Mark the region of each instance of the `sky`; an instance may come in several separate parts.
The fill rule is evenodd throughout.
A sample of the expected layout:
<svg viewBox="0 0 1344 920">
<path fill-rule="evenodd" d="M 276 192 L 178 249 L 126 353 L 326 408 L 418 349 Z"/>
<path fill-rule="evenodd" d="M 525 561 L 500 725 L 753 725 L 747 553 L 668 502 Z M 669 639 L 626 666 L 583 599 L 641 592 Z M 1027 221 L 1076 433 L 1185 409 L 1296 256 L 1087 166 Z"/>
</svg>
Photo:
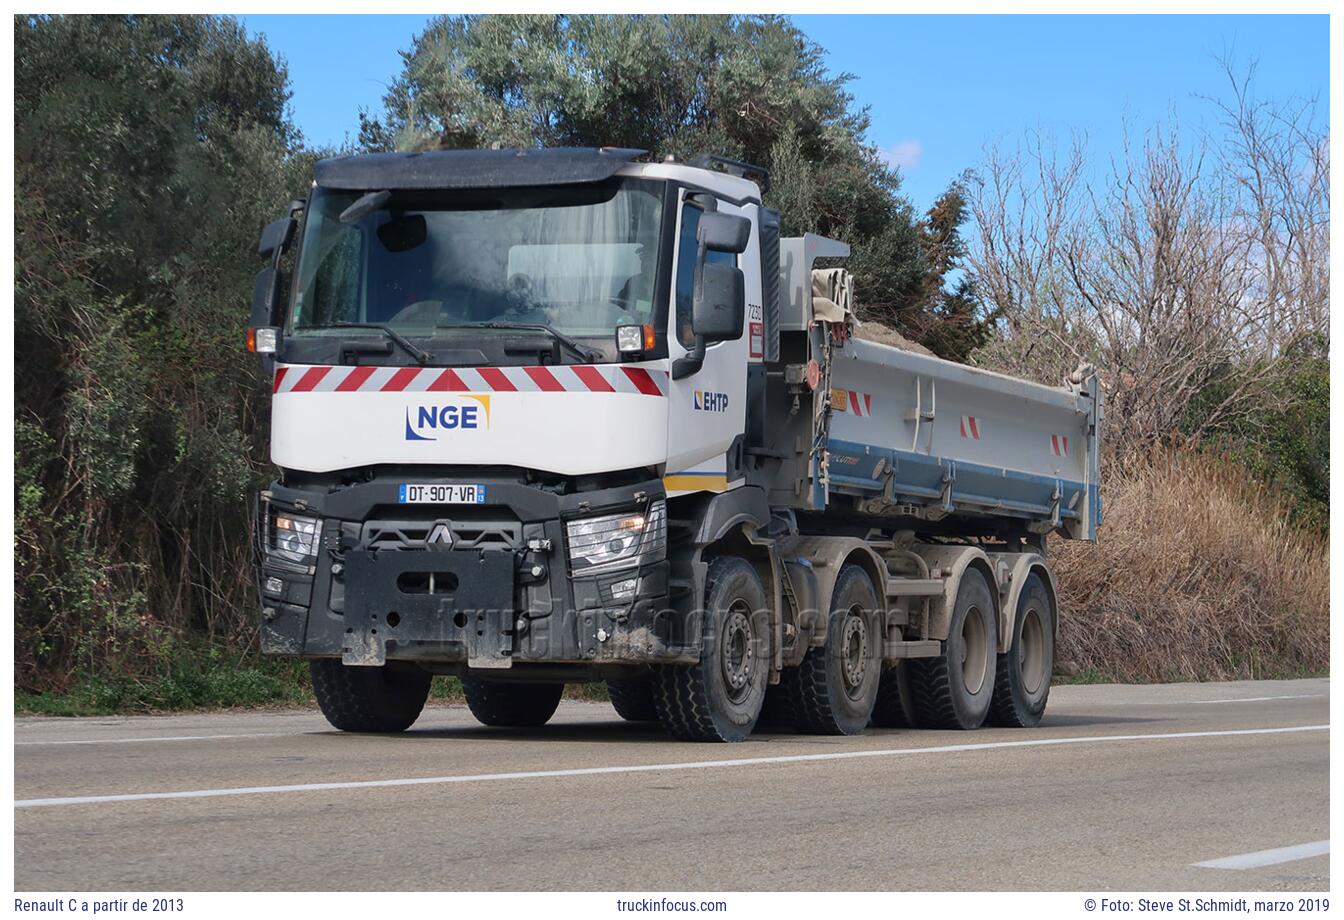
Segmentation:
<svg viewBox="0 0 1344 920">
<path fill-rule="evenodd" d="M 1217 59 L 1228 55 L 1241 66 L 1256 61 L 1256 95 L 1269 100 L 1319 99 L 1321 122 L 1328 118 L 1329 32 L 1327 16 L 989 16 L 985 15 L 861 16 L 793 16 L 799 28 L 826 49 L 829 69 L 854 74 L 850 89 L 859 105 L 869 106 L 872 122 L 868 137 L 903 174 L 905 194 L 923 211 L 957 175 L 981 161 L 986 144 L 1014 145 L 1028 130 L 1067 140 L 1076 133 L 1086 134 L 1089 151 L 1102 161 L 1119 152 L 1126 120 L 1138 131 L 1173 116 L 1191 133 L 1214 122 L 1213 106 L 1206 97 L 1227 97 L 1228 84 Z M 379 112 L 385 87 L 401 71 L 401 55 L 430 17 L 419 15 L 254 15 L 243 17 L 249 32 L 265 35 L 271 48 L 287 60 L 293 93 L 293 117 L 310 146 L 337 145 L 356 136 L 360 107 Z"/>
</svg>

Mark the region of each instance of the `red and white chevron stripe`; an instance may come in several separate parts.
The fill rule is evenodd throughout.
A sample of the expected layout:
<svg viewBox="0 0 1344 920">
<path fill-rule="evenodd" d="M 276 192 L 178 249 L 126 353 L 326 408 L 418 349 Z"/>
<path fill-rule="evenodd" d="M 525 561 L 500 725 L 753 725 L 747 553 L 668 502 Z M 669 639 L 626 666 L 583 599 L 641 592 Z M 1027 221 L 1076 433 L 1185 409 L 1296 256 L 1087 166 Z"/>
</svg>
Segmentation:
<svg viewBox="0 0 1344 920">
<path fill-rule="evenodd" d="M 317 392 L 572 392 L 613 393 L 666 397 L 668 390 L 668 373 L 659 368 L 620 364 L 616 365 L 577 365 L 453 368 L 282 365 L 277 368 L 273 383 L 274 394 Z"/>
<path fill-rule="evenodd" d="M 1056 434 L 1051 434 L 1051 445 L 1053 455 L 1059 457 L 1068 457 L 1068 437 Z"/>
<path fill-rule="evenodd" d="M 866 417 L 871 416 L 872 395 L 867 393 L 861 393 L 850 390 L 850 394 L 849 409 L 856 415 L 862 417 Z"/>
<path fill-rule="evenodd" d="M 960 437 L 976 440 L 980 440 L 980 434 L 976 417 L 970 416 L 960 416 Z"/>
</svg>

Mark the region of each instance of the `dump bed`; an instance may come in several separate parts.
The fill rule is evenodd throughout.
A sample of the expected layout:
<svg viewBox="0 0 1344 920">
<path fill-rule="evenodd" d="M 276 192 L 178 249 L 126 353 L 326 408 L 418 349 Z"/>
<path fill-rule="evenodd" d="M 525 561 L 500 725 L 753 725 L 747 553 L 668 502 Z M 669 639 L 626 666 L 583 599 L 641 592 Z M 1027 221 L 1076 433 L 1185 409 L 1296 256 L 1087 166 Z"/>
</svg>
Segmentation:
<svg viewBox="0 0 1344 920">
<path fill-rule="evenodd" d="M 1098 390 L 1095 374 L 1078 374 L 1067 387 L 1054 388 L 855 338 L 829 351 L 829 419 L 824 431 L 826 450 L 816 475 L 829 494 L 846 493 L 879 498 L 887 505 L 909 505 L 947 514 L 1004 515 L 1028 519 L 1037 530 L 1057 529 L 1068 537 L 1094 540 L 1100 516 L 1098 493 Z"/>
<path fill-rule="evenodd" d="M 786 463 L 771 498 L 815 511 L 833 507 L 836 496 L 851 496 L 849 503 L 868 513 L 901 514 L 925 520 L 1013 517 L 1036 533 L 1057 532 L 1069 538 L 1095 540 L 1102 513 L 1098 487 L 1100 391 L 1094 370 L 1080 367 L 1062 387 L 1047 386 L 862 339 L 862 324 L 855 323 L 852 311 L 853 281 L 844 270 L 812 268 L 817 260 L 848 256 L 848 245 L 809 234 L 781 241 L 781 330 L 804 348 L 809 367 L 807 384 L 812 391 L 809 450 L 802 467 Z M 800 443 L 808 423 L 792 412 L 774 442 L 785 456 Z"/>
</svg>

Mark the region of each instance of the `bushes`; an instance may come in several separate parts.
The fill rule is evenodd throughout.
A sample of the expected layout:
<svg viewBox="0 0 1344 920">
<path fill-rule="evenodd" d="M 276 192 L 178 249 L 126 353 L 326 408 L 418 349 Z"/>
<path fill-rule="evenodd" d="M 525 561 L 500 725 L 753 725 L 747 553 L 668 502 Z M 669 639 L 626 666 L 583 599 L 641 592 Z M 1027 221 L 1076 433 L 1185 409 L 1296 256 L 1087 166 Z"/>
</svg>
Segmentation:
<svg viewBox="0 0 1344 920">
<path fill-rule="evenodd" d="M 1243 468 L 1224 459 L 1189 451 L 1154 453 L 1146 462 L 1112 470 L 1104 484 L 1105 518 L 1098 545 L 1052 542 L 1052 562 L 1058 575 L 1061 613 L 1058 659 L 1121 681 L 1207 680 L 1287 677 L 1325 671 L 1329 664 L 1329 556 L 1325 538 L 1291 524 L 1284 494 L 1256 482 Z"/>
<path fill-rule="evenodd" d="M 1207 439 L 1219 450 L 1246 467 L 1257 478 L 1280 489 L 1291 520 L 1308 529 L 1325 534 L 1329 527 L 1329 414 L 1330 367 L 1327 342 L 1322 337 L 1310 336 L 1295 344 L 1287 353 L 1281 367 L 1271 380 L 1265 400 L 1241 417 L 1214 430 Z M 1207 406 L 1220 402 L 1239 382 L 1238 368 L 1231 368 L 1193 404 L 1184 427 L 1187 431 L 1200 425 Z"/>
<path fill-rule="evenodd" d="M 308 165 L 286 113 L 285 67 L 233 19 L 198 16 L 19 17 L 15 18 L 15 332 L 16 574 L 15 675 L 22 690 L 60 690 L 92 680 L 162 681 L 178 667 L 181 641 L 203 635 L 249 649 L 253 634 L 251 575 L 246 561 L 249 491 L 268 474 L 264 441 L 265 395 L 256 363 L 241 352 L 259 230 L 302 185 Z M 196 698 L 197 690 L 164 688 L 165 699 Z"/>
<path fill-rule="evenodd" d="M 249 662 L 216 649 L 191 657 L 181 656 L 174 660 L 153 662 L 161 671 L 139 675 L 107 673 L 78 677 L 64 693 L 16 693 L 16 710 L 21 713 L 68 716 L 107 714 L 311 703 L 305 663 L 296 660 Z"/>
</svg>

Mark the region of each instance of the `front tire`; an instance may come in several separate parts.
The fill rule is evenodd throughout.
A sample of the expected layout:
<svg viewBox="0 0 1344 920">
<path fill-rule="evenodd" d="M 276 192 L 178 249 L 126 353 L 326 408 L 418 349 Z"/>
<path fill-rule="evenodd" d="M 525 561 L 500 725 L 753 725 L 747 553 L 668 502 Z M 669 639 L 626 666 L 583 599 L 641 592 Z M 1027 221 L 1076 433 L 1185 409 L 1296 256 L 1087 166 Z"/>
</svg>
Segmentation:
<svg viewBox="0 0 1344 920">
<path fill-rule="evenodd" d="M 607 684 L 609 698 L 617 714 L 624 720 L 634 722 L 654 722 L 658 720 L 658 716 L 654 701 L 652 681 L 648 675 L 636 678 L 608 679 Z"/>
<path fill-rule="evenodd" d="M 1039 575 L 1032 573 L 1027 579 L 1020 596 L 1014 621 L 1012 642 L 1008 651 L 998 657 L 995 690 L 989 716 L 991 725 L 1007 727 L 1034 727 L 1039 724 L 1045 710 L 1050 690 L 1054 659 L 1055 610 L 1048 591 Z"/>
<path fill-rule="evenodd" d="M 421 713 L 428 696 L 433 675 L 410 662 L 389 662 L 381 667 L 347 666 L 337 659 L 312 659 L 309 664 L 314 693 L 321 711 L 331 725 L 340 731 L 370 733 L 399 733 L 410 727 Z"/>
<path fill-rule="evenodd" d="M 995 684 L 997 637 L 997 618 L 994 601 L 987 580 L 979 569 L 970 566 L 962 575 L 942 652 L 937 658 L 908 660 L 912 708 L 920 727 L 929 728 L 970 730 L 982 726 L 988 714 Z"/>
<path fill-rule="evenodd" d="M 769 673 L 769 641 L 767 604 L 761 580 L 754 567 L 744 559 L 724 556 L 711 561 L 707 579 L 700 662 L 689 666 L 663 666 L 656 671 L 654 698 L 660 720 L 668 732 L 681 740 L 732 742 L 745 740 L 756 725 L 764 700 Z"/>
<path fill-rule="evenodd" d="M 467 704 L 474 717 L 484 725 L 498 727 L 534 727 L 544 725 L 556 712 L 565 684 L 504 682 L 483 680 L 469 676 L 461 678 Z"/>
<path fill-rule="evenodd" d="M 823 647 L 810 649 L 797 667 L 786 672 L 781 682 L 790 706 L 794 726 L 799 732 L 832 735 L 853 735 L 861 733 L 867 726 L 877 698 L 882 660 L 881 636 L 877 596 L 871 580 L 861 566 L 849 565 L 842 569 L 833 591 L 826 643 Z"/>
</svg>

